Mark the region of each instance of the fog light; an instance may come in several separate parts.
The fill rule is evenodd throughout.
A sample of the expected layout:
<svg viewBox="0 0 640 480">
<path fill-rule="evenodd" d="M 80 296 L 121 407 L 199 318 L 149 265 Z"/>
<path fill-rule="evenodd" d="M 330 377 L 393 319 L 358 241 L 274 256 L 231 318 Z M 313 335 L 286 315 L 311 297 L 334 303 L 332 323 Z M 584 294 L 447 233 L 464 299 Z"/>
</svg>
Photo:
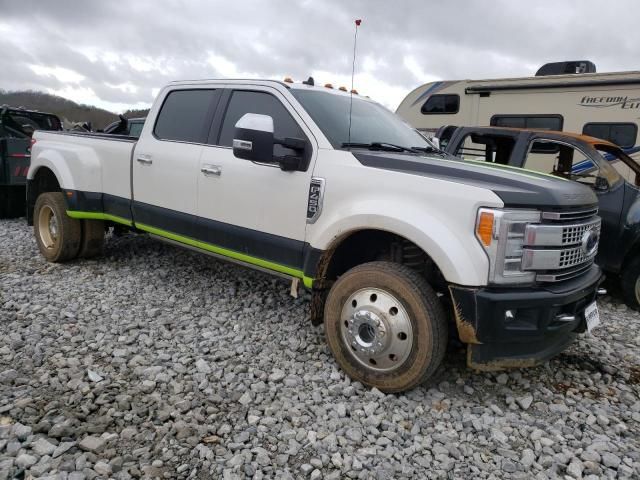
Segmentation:
<svg viewBox="0 0 640 480">
<path fill-rule="evenodd" d="M 517 310 L 513 309 L 514 310 L 506 310 L 505 313 L 505 321 L 509 322 L 515 320 Z"/>
</svg>

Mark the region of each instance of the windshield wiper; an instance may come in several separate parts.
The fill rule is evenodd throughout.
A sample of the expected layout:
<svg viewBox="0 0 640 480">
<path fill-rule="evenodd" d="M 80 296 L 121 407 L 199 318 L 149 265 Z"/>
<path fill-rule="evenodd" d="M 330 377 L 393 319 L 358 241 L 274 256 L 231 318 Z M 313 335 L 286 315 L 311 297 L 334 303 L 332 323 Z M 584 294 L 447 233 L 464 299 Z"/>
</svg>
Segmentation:
<svg viewBox="0 0 640 480">
<path fill-rule="evenodd" d="M 341 144 L 341 148 L 365 148 L 370 150 L 374 150 L 393 151 L 400 152 L 404 151 L 414 153 L 419 153 L 420 151 L 414 148 L 410 147 L 406 147 L 386 142 L 375 142 L 367 143 L 349 142 L 345 142 Z"/>
<path fill-rule="evenodd" d="M 447 156 L 446 152 L 442 150 L 432 146 L 427 146 L 425 147 L 411 147 L 412 150 L 425 153 L 432 153 L 437 154 L 443 156 Z"/>
</svg>

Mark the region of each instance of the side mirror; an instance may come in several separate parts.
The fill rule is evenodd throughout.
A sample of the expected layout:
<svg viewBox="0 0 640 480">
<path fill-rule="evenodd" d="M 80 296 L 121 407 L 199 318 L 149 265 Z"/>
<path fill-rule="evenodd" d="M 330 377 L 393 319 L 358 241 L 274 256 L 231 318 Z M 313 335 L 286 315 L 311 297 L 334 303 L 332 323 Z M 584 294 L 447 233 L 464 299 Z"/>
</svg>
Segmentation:
<svg viewBox="0 0 640 480">
<path fill-rule="evenodd" d="M 609 188 L 609 184 L 605 177 L 597 176 L 595 179 L 594 189 L 597 191 L 603 192 L 608 190 Z"/>
<path fill-rule="evenodd" d="M 236 124 L 233 142 L 233 154 L 238 158 L 263 163 L 277 163 L 283 171 L 289 171 L 299 170 L 303 161 L 302 155 L 285 155 L 281 157 L 274 157 L 274 148 L 276 144 L 297 152 L 304 152 L 306 148 L 306 141 L 298 138 L 290 138 L 278 139 L 274 137 L 274 129 L 273 118 L 267 115 L 248 113 L 240 118 Z"/>
<path fill-rule="evenodd" d="M 235 157 L 247 160 L 266 163 L 274 163 L 273 152 L 275 142 L 273 118 L 271 116 L 251 113 L 247 113 L 240 118 L 235 126 L 235 131 L 233 141 L 233 152 Z"/>
</svg>

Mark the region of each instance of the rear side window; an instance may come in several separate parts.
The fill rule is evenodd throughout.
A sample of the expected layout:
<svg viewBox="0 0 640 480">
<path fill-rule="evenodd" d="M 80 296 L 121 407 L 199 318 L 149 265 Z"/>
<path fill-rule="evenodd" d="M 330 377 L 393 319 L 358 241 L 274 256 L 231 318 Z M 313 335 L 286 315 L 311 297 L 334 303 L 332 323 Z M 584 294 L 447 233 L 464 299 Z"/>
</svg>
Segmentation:
<svg viewBox="0 0 640 480">
<path fill-rule="evenodd" d="M 207 124 L 207 118 L 216 90 L 174 90 L 167 96 L 162 106 L 155 125 L 154 134 L 158 139 L 196 143 L 204 143 L 204 139 L 210 125 Z"/>
<path fill-rule="evenodd" d="M 494 115 L 489 122 L 491 126 L 518 128 L 538 129 L 549 130 L 562 131 L 563 123 L 563 117 L 560 115 Z"/>
<path fill-rule="evenodd" d="M 129 136 L 139 138 L 143 127 L 144 123 L 139 122 L 135 122 L 130 124 Z"/>
<path fill-rule="evenodd" d="M 637 125 L 632 123 L 586 123 L 583 128 L 583 134 L 612 142 L 623 148 L 629 148 L 635 146 L 637 135 Z"/>
<path fill-rule="evenodd" d="M 425 102 L 421 108 L 421 114 L 453 114 L 458 113 L 459 109 L 460 99 L 459 95 L 455 94 L 437 94 L 429 97 L 429 99 Z"/>
<path fill-rule="evenodd" d="M 464 159 L 473 160 L 482 160 L 502 164 L 508 166 L 515 143 L 515 139 L 507 136 L 484 136 L 471 133 L 466 135 L 454 154 Z"/>
</svg>

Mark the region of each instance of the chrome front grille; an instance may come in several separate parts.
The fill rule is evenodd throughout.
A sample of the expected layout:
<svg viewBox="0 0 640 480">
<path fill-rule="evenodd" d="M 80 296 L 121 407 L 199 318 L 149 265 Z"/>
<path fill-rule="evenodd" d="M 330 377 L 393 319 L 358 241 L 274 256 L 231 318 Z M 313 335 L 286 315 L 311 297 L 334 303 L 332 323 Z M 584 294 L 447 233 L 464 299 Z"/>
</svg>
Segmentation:
<svg viewBox="0 0 640 480">
<path fill-rule="evenodd" d="M 591 208 L 591 209 L 556 212 L 547 211 L 542 213 L 543 220 L 562 221 L 578 220 L 590 218 L 595 216 L 598 212 L 598 208 Z"/>
<path fill-rule="evenodd" d="M 592 218 L 587 221 L 578 223 L 574 222 L 570 224 L 531 224 L 526 227 L 525 232 L 525 245 L 535 246 L 539 247 L 544 246 L 566 246 L 579 244 L 582 242 L 584 234 L 588 231 L 595 228 L 599 228 L 600 224 L 600 220 L 598 217 Z"/>
<path fill-rule="evenodd" d="M 583 250 L 582 246 L 573 248 L 564 250 L 560 252 L 559 268 L 566 268 L 581 264 L 594 258 L 596 254 L 595 252 L 588 256 Z"/>
<path fill-rule="evenodd" d="M 540 282 L 557 282 L 570 279 L 579 276 L 587 271 L 591 267 L 592 263 L 586 263 L 586 264 L 571 268 L 563 270 L 551 271 L 544 273 L 538 273 L 536 276 L 536 280 Z"/>
<path fill-rule="evenodd" d="M 544 223 L 526 225 L 522 261 L 522 270 L 536 272 L 536 280 L 543 282 L 557 282 L 578 276 L 586 271 L 593 264 L 597 251 L 597 242 L 600 233 L 601 221 L 599 217 L 594 216 L 596 209 L 577 212 L 552 212 L 551 218 L 543 212 L 542 218 Z M 578 221 L 576 216 L 591 213 L 588 217 Z"/>
<path fill-rule="evenodd" d="M 595 228 L 599 230 L 600 223 L 599 219 L 585 224 L 579 225 L 574 225 L 562 228 L 562 245 L 569 245 L 578 244 L 582 242 L 583 237 L 586 232 L 590 230 Z"/>
</svg>

